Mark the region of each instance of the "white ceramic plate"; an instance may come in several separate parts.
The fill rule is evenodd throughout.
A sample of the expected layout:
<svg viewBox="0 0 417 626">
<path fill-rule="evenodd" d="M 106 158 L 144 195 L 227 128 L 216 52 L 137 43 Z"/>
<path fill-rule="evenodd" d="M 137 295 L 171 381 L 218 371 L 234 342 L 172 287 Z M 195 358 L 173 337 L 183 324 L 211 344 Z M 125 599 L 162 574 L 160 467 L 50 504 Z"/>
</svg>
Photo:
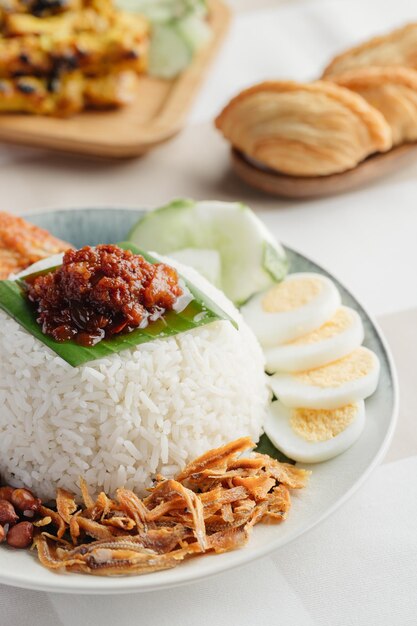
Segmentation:
<svg viewBox="0 0 417 626">
<path fill-rule="evenodd" d="M 376 324 L 350 292 L 339 283 L 335 278 L 301 254 L 288 250 L 292 271 L 317 271 L 332 277 L 340 289 L 344 304 L 355 308 L 361 316 L 366 330 L 365 344 L 376 352 L 381 362 L 381 376 L 378 390 L 367 403 L 367 421 L 363 435 L 355 445 L 342 455 L 327 462 L 312 466 L 313 473 L 308 487 L 299 493 L 292 493 L 293 506 L 288 520 L 280 525 L 257 525 L 249 543 L 244 549 L 220 555 L 211 555 L 188 560 L 174 569 L 141 576 L 106 578 L 73 574 L 57 574 L 43 568 L 31 554 L 12 550 L 2 546 L 0 550 L 0 583 L 31 589 L 55 592 L 94 594 L 122 593 L 162 589 L 195 581 L 238 566 L 265 555 L 288 543 L 313 527 L 339 507 L 355 492 L 382 458 L 392 437 L 397 414 L 397 385 L 395 371 L 388 348 Z M 142 212 L 112 209 L 59 211 L 29 216 L 32 221 L 50 230 L 54 234 L 79 246 L 89 244 L 121 241 Z"/>
</svg>

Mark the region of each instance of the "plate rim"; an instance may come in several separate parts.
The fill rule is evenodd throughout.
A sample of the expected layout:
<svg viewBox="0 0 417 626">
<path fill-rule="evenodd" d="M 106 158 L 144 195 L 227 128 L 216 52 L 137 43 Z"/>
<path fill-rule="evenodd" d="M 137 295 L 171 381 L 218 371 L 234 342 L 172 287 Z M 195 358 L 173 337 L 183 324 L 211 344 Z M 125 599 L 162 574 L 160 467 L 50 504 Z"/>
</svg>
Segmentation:
<svg viewBox="0 0 417 626">
<path fill-rule="evenodd" d="M 10 576 L 0 571 L 0 584 L 31 590 L 57 593 L 90 595 L 142 593 L 173 588 L 201 581 L 255 561 L 291 543 L 299 537 L 308 533 L 315 527 L 329 517 L 354 495 L 366 481 L 383 459 L 391 442 L 397 424 L 399 411 L 399 388 L 397 371 L 390 347 L 378 323 L 374 317 L 350 289 L 339 278 L 309 256 L 307 256 L 291 246 L 283 245 L 287 250 L 312 263 L 323 273 L 335 279 L 355 301 L 368 318 L 385 354 L 389 376 L 392 386 L 392 410 L 388 428 L 378 450 L 365 470 L 353 483 L 350 488 L 320 515 L 304 527 L 290 533 L 284 544 L 279 545 L 279 539 L 260 547 L 256 554 L 245 552 L 245 548 L 235 551 L 235 559 L 216 571 L 204 572 L 200 573 L 186 570 L 178 576 L 177 580 L 160 583 L 149 581 L 138 585 L 138 580 L 144 580 L 139 576 L 107 578 L 104 587 L 96 587 L 97 577 L 83 577 L 82 579 L 59 576 L 60 584 L 46 583 L 38 583 L 31 578 L 19 575 Z M 121 211 L 142 212 L 152 210 L 148 208 L 108 207 L 98 207 L 47 209 L 19 212 L 19 216 L 27 218 L 53 213 L 97 211 Z M 72 580 L 70 585 L 62 585 L 62 580 Z M 181 567 L 175 571 L 180 572 Z"/>
</svg>

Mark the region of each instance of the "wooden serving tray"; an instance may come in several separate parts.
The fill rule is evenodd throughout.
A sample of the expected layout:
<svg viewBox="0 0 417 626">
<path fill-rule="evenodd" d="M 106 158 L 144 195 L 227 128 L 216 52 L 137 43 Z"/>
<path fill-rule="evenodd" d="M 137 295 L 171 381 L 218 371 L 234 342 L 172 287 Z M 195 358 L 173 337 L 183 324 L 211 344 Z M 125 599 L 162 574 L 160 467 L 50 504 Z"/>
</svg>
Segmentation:
<svg viewBox="0 0 417 626">
<path fill-rule="evenodd" d="M 232 147 L 231 156 L 232 166 L 236 174 L 249 185 L 271 195 L 288 198 L 309 198 L 322 197 L 339 194 L 364 185 L 389 174 L 399 169 L 409 161 L 417 158 L 417 145 L 413 143 L 398 146 L 385 153 L 379 153 L 369 157 L 354 168 L 342 173 L 324 176 L 310 177 L 299 177 L 279 173 L 267 168 L 259 167 L 249 160 L 239 151 Z"/>
<path fill-rule="evenodd" d="M 209 19 L 213 32 L 211 44 L 197 54 L 191 65 L 175 80 L 163 80 L 145 76 L 140 78 L 137 97 L 134 102 L 120 109 L 112 111 L 87 111 L 68 119 L 64 119 L 18 114 L 0 114 L 0 141 L 53 149 L 63 152 L 114 158 L 134 157 L 142 154 L 175 135 L 182 128 L 187 113 L 211 62 L 215 55 L 227 31 L 231 14 L 227 6 L 220 0 L 209 0 Z"/>
</svg>

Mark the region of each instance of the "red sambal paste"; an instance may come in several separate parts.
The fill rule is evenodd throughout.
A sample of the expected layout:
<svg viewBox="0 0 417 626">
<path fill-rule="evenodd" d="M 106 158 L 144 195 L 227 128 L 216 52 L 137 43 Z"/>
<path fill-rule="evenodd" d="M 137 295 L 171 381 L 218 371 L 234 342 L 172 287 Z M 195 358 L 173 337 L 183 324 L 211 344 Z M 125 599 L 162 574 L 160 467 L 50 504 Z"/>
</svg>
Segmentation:
<svg viewBox="0 0 417 626">
<path fill-rule="evenodd" d="M 147 326 L 149 322 L 158 319 L 167 311 L 173 309 L 177 300 L 183 293 L 178 281 L 178 275 L 175 269 L 162 263 L 151 264 L 141 256 L 113 245 L 99 245 L 94 248 L 87 246 L 79 250 L 69 250 L 65 253 L 62 266 L 46 274 L 27 279 L 28 289 L 27 294 L 30 302 L 34 304 L 38 315 L 37 320 L 42 327 L 43 332 L 58 341 L 72 340 L 84 346 L 91 346 L 106 338 Z"/>
</svg>

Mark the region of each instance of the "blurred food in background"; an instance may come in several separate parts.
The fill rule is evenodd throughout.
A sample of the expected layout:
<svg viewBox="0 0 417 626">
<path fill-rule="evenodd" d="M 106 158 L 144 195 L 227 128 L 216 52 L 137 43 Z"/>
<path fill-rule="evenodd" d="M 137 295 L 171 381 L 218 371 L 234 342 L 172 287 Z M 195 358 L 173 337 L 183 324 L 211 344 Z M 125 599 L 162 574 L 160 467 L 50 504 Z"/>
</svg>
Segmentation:
<svg viewBox="0 0 417 626">
<path fill-rule="evenodd" d="M 330 195 L 364 183 L 386 173 L 386 165 L 382 166 L 382 158 L 392 170 L 397 167 L 403 154 L 413 147 L 404 145 L 417 140 L 417 23 L 407 25 L 388 34 L 371 39 L 335 57 L 326 68 L 321 79 L 310 83 L 298 83 L 290 81 L 268 81 L 246 89 L 233 98 L 215 120 L 216 126 L 232 146 L 232 161 L 236 172 L 250 184 L 270 193 L 291 197 Z M 379 160 L 373 160 L 374 168 L 359 169 L 371 156 L 377 156 Z M 344 183 L 332 176 L 353 173 Z M 402 145 L 402 150 L 395 153 L 390 149 Z M 358 168 L 358 177 L 352 172 Z M 313 179 L 318 179 L 316 188 Z"/>
<path fill-rule="evenodd" d="M 327 78 L 331 75 L 339 74 L 348 70 L 355 68 L 367 66 L 402 66 L 417 69 L 417 23 L 411 23 L 385 34 L 377 36 L 345 51 L 335 57 L 324 70 L 323 77 Z"/>
<path fill-rule="evenodd" d="M 19 112 L 66 117 L 87 109 L 105 109 L 123 106 L 134 99 L 139 75 L 149 70 L 153 75 L 166 78 L 174 77 L 189 64 L 195 52 L 209 41 L 211 32 L 207 20 L 207 8 L 204 2 L 187 0 L 120 2 L 122 7 L 115 5 L 112 0 L 0 0 L 0 112 Z"/>
<path fill-rule="evenodd" d="M 289 81 L 272 81 L 259 84 L 242 92 L 230 102 L 216 119 L 216 126 L 235 148 L 239 149 L 247 156 L 272 169 L 293 176 L 316 176 L 328 175 L 351 169 L 369 155 L 377 151 L 386 151 L 392 147 L 391 131 L 383 116 L 360 96 L 342 87 L 323 81 L 300 83 Z"/>
<path fill-rule="evenodd" d="M 69 0 L 65 2 L 44 2 L 37 0 L 30 2 L 3 0 L 0 4 L 1 26 L 0 53 L 0 111 L 9 111 L 64 116 L 74 114 L 86 108 L 106 108 L 120 106 L 130 101 L 134 95 L 136 76 L 146 70 L 149 33 L 149 23 L 143 16 L 127 14 L 114 7 L 111 0 Z"/>
<path fill-rule="evenodd" d="M 4 212 L 0 212 L 0 280 L 4 280 L 11 274 L 17 273 L 32 264 L 40 260 L 72 248 L 71 244 L 65 242 L 56 238 L 46 231 L 28 222 L 22 218 Z"/>
<path fill-rule="evenodd" d="M 417 71 L 404 67 L 383 67 L 371 66 L 352 69 L 339 75 L 329 76 L 329 80 L 333 81 L 337 84 L 357 93 L 367 100 L 370 104 L 381 112 L 391 128 L 394 146 L 407 142 L 417 141 Z"/>
<path fill-rule="evenodd" d="M 208 19 L 208 8 L 206 0 L 117 0 L 117 4 L 123 9 L 145 15 L 151 22 L 151 39 L 149 55 L 149 74 L 162 78 L 172 78 L 176 76 L 188 66 L 196 53 L 210 43 L 213 34 Z"/>
</svg>

